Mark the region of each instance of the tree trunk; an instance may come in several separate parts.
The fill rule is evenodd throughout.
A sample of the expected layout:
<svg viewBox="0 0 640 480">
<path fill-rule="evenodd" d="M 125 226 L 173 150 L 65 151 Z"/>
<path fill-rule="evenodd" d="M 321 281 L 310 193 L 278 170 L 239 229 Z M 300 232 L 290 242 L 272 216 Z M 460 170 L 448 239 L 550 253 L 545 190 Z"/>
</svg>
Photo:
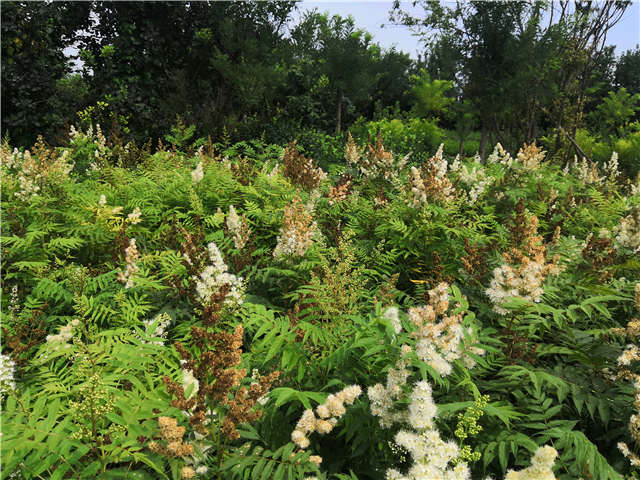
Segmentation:
<svg viewBox="0 0 640 480">
<path fill-rule="evenodd" d="M 341 123 L 342 109 L 343 93 L 342 89 L 338 89 L 338 103 L 336 121 L 336 134 L 340 134 L 341 130 Z"/>
<path fill-rule="evenodd" d="M 487 127 L 483 125 L 481 134 L 481 138 L 479 148 L 479 153 L 480 157 L 484 160 L 487 141 L 489 132 Z"/>
</svg>

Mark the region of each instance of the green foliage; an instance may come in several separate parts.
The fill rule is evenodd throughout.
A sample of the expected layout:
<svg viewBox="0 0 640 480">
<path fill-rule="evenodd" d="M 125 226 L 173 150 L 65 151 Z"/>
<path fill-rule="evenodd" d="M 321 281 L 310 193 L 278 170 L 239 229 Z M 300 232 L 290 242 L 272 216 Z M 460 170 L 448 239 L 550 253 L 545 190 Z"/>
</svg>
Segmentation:
<svg viewBox="0 0 640 480">
<path fill-rule="evenodd" d="M 77 133 L 69 146 L 52 149 L 39 144 L 27 154 L 2 145 L 3 366 L 9 357 L 15 364 L 3 378 L 2 478 L 18 470 L 24 478 L 178 478 L 200 468 L 202 478 L 380 478 L 388 470 L 409 468 L 393 445 L 397 428 L 383 428 L 372 412 L 367 388 L 381 383 L 402 358 L 411 378 L 402 388 L 394 407 L 406 410 L 411 386 L 422 379 L 431 385 L 438 413 L 434 428 L 460 445 L 459 462 L 470 462 L 472 478 L 503 477 L 507 469 L 527 466 L 540 445 L 551 444 L 559 453 L 554 475 L 561 480 L 585 477 L 618 479 L 632 471 L 617 449 L 617 442 L 630 443 L 628 423 L 634 413 L 632 385 L 620 375 L 618 360 L 626 345 L 620 334 L 634 315 L 634 290 L 640 270 L 623 228 L 634 229 L 629 216 L 640 199 L 624 178 L 599 171 L 594 181 L 572 166 L 566 171 L 532 147 L 510 156 L 499 150 L 486 161 L 436 156 L 437 142 L 427 151 L 427 135 L 404 138 L 401 134 L 421 125 L 443 134 L 432 122 L 416 119 L 409 121 L 382 120 L 362 127 L 378 128 L 396 142 L 398 151 L 424 149 L 406 167 L 382 145 L 369 145 L 359 161 L 380 160 L 373 175 L 365 175 L 357 162 L 345 165 L 341 137 L 318 139 L 330 153 L 323 161 L 329 173 L 312 192 L 301 191 L 276 169 L 284 148 L 257 140 L 204 146 L 191 154 L 195 132 L 183 124 L 170 135 L 175 148 L 154 153 L 140 149 L 135 168 L 113 162 L 115 147 L 97 133 Z M 226 371 L 208 379 L 210 401 L 207 436 L 197 436 L 188 420 L 192 413 L 175 392 L 189 376 L 179 358 L 186 349 L 201 358 L 195 367 L 227 358 L 223 340 L 238 326 L 242 326 L 242 354 L 225 363 L 242 378 L 221 399 L 213 396 Z M 450 374 L 421 357 L 414 308 L 429 303 L 439 284 L 451 285 L 447 299 L 466 340 L 479 349 L 450 362 Z M 364 392 L 327 434 L 313 434 L 306 449 L 292 443 L 291 434 L 305 409 L 317 409 L 342 387 L 358 383 Z M 507 314 L 498 314 L 489 292 L 498 290 L 496 269 L 509 267 L 517 275 L 526 262 L 557 266 L 553 273 L 526 278 L 542 290 L 538 298 L 523 291 L 499 304 Z M 242 278 L 245 301 L 237 308 L 210 309 L 201 293 L 209 283 L 241 285 L 223 272 Z M 305 227 L 285 215 L 295 196 L 314 224 L 309 244 L 300 255 L 284 260 L 274 258 L 275 245 L 301 241 Z M 151 442 L 163 442 L 159 418 L 174 419 L 182 443 L 193 446 L 193 454 L 169 456 Z M 246 412 L 239 406 L 258 378 L 277 370 L 280 378 L 271 390 Z M 240 438 L 222 436 L 226 418 L 233 418 Z M 212 339 L 205 350 L 198 338 L 205 321 Z M 210 257 L 214 241 L 222 257 Z M 80 165 L 96 165 L 71 169 L 68 158 Z"/>
<path fill-rule="evenodd" d="M 621 136 L 625 136 L 628 131 L 629 125 L 636 113 L 640 108 L 638 104 L 640 101 L 640 93 L 633 95 L 627 92 L 626 88 L 623 87 L 616 92 L 611 91 L 599 106 L 594 114 L 600 127 L 599 129 L 602 135 L 607 136 L 614 134 Z"/>
<path fill-rule="evenodd" d="M 420 76 L 416 75 L 412 77 L 414 84 L 411 91 L 416 101 L 414 108 L 414 112 L 420 117 L 430 117 L 442 115 L 455 100 L 451 97 L 446 96 L 446 93 L 453 88 L 453 81 L 439 80 L 436 79 L 432 81 L 428 72 L 424 69 L 420 71 Z"/>
<path fill-rule="evenodd" d="M 405 120 L 394 118 L 392 119 L 383 119 L 376 121 L 366 122 L 362 119 L 355 123 L 351 130 L 355 138 L 363 144 L 368 138 L 374 139 L 379 131 L 382 135 L 385 146 L 396 154 L 403 155 L 414 152 L 413 158 L 424 160 L 438 148 L 439 144 L 445 140 L 445 134 L 432 119 L 410 118 Z"/>
</svg>

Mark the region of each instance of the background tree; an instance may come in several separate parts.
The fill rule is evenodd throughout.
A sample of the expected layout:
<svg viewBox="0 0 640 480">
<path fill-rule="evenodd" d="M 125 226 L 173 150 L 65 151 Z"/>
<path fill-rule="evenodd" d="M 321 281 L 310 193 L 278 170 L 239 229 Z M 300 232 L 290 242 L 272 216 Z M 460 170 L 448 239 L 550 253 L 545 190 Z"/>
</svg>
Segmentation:
<svg viewBox="0 0 640 480">
<path fill-rule="evenodd" d="M 628 2 L 558 2 L 456 2 L 455 6 L 446 6 L 435 0 L 413 1 L 423 7 L 424 15 L 416 17 L 402 10 L 398 1 L 391 13 L 391 19 L 409 26 L 424 38 L 430 58 L 431 69 L 449 75 L 445 79 L 454 80 L 464 98 L 468 99 L 478 120 L 481 132 L 480 153 L 484 152 L 489 135 L 509 145 L 525 140 L 530 141 L 540 135 L 539 127 L 552 128 L 564 126 L 572 133 L 582 124 L 585 105 L 594 83 L 594 72 L 604 63 L 602 59 L 610 50 L 605 49 L 606 33 L 621 19 Z M 543 25 L 543 15 L 547 11 L 548 24 Z"/>
<path fill-rule="evenodd" d="M 628 50 L 623 53 L 618 60 L 615 67 L 614 80 L 617 87 L 624 87 L 631 93 L 640 93 L 640 48 L 636 48 L 633 50 Z"/>
<path fill-rule="evenodd" d="M 2 47 L 2 122 L 3 134 L 8 133 L 12 141 L 21 145 L 32 144 L 39 133 L 50 139 L 59 133 L 66 117 L 70 112 L 61 109 L 62 105 L 57 102 L 58 84 L 71 70 L 64 52 L 75 40 L 75 32 L 88 24 L 89 4 L 81 3 L 47 2 L 3 2 L 1 11 Z"/>
<path fill-rule="evenodd" d="M 376 82 L 375 71 L 371 68 L 373 63 L 380 58 L 377 49 L 371 47 L 371 35 L 355 28 L 353 17 L 344 18 L 338 15 L 330 16 L 313 11 L 305 14 L 300 22 L 291 33 L 296 54 L 309 58 L 307 65 L 314 69 L 316 78 L 325 77 L 328 82 L 324 92 L 329 94 L 328 103 L 335 108 L 334 124 L 336 133 L 341 133 L 345 103 L 353 110 L 356 104 L 363 99 L 367 99 Z"/>
<path fill-rule="evenodd" d="M 95 21 L 88 35 L 82 40 L 81 45 L 85 52 L 85 73 L 90 79 L 94 100 L 105 100 L 120 113 L 130 116 L 132 129 L 140 139 L 159 136 L 168 131 L 178 113 L 189 123 L 196 123 L 202 131 L 220 132 L 225 124 L 230 131 L 247 124 L 255 113 L 269 106 L 270 94 L 278 74 L 272 67 L 276 62 L 276 51 L 283 41 L 283 28 L 293 7 L 293 2 L 265 2 L 252 5 L 242 2 L 95 2 L 93 8 Z"/>
</svg>

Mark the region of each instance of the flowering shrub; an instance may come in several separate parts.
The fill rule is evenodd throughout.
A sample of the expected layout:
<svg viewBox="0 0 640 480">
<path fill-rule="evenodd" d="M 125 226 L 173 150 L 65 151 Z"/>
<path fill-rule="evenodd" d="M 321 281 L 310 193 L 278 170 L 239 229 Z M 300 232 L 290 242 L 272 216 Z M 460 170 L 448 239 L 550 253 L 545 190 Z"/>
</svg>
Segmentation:
<svg viewBox="0 0 640 480">
<path fill-rule="evenodd" d="M 456 194 L 455 189 L 446 175 L 448 168 L 448 163 L 443 157 L 443 145 L 441 145 L 435 155 L 428 160 L 426 164 L 419 169 L 415 167 L 411 167 L 411 176 L 409 196 L 412 206 L 417 207 L 433 200 L 445 202 L 452 200 Z"/>
<path fill-rule="evenodd" d="M 445 159 L 442 147 L 418 158 L 394 155 L 379 138 L 360 146 L 349 136 L 342 161 L 323 170 L 294 148 L 250 142 L 195 151 L 138 149 L 133 170 L 124 147 L 118 150 L 96 129 L 73 134 L 69 147 L 52 148 L 39 141 L 33 149 L 16 150 L 2 143 L 2 348 L 0 362 L 2 478 L 258 478 L 519 479 L 634 478 L 638 463 L 639 360 L 637 307 L 640 302 L 637 229 L 640 198 L 619 173 L 615 154 L 598 166 L 580 160 L 563 167 L 533 143 L 513 155 L 498 144 L 485 162 L 477 158 Z"/>
<path fill-rule="evenodd" d="M 317 231 L 317 225 L 312 215 L 301 202 L 300 197 L 296 194 L 293 199 L 291 204 L 284 210 L 284 220 L 277 240 L 277 244 L 273 252 L 273 257 L 277 259 L 304 256 L 305 253 L 313 243 L 313 239 Z"/>
</svg>

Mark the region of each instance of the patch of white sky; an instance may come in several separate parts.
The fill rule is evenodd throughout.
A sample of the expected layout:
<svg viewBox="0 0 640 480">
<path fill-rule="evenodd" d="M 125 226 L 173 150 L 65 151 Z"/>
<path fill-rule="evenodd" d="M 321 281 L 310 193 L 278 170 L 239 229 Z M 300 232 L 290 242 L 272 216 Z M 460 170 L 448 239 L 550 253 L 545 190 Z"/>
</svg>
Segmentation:
<svg viewBox="0 0 640 480">
<path fill-rule="evenodd" d="M 320 12 L 327 12 L 332 15 L 336 14 L 344 17 L 351 15 L 355 22 L 356 27 L 367 31 L 373 35 L 373 42 L 380 44 L 384 48 L 395 48 L 408 54 L 415 59 L 424 52 L 424 46 L 419 37 L 414 35 L 409 28 L 401 25 L 395 25 L 389 21 L 389 12 L 393 6 L 393 1 L 372 0 L 362 1 L 318 0 L 305 0 L 297 4 L 299 9 L 293 17 L 297 19 L 304 12 L 316 9 Z M 606 45 L 616 45 L 616 55 L 640 46 L 640 1 L 633 1 L 624 13 L 620 21 L 608 32 Z M 414 7 L 410 1 L 401 1 L 401 8 L 418 17 L 423 10 L 418 6 Z M 454 4 L 456 2 L 442 1 L 446 4 Z"/>
</svg>

